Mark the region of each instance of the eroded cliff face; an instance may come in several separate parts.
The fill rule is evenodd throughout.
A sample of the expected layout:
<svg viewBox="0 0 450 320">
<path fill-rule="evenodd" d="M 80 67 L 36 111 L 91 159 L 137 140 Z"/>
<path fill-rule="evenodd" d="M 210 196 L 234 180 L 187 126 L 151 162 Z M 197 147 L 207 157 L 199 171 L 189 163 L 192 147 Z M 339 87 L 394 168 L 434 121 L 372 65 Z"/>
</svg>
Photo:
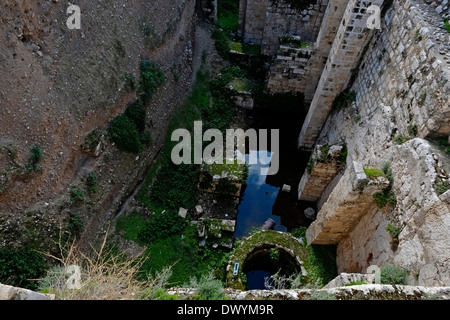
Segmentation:
<svg viewBox="0 0 450 320">
<path fill-rule="evenodd" d="M 98 222 L 128 194 L 156 155 L 164 140 L 169 117 L 183 100 L 191 86 L 195 0 L 127 1 L 101 1 L 77 3 L 81 9 L 81 30 L 69 30 L 66 25 L 68 1 L 19 1 L 1 0 L 0 29 L 0 155 L 0 247 L 18 239 L 19 243 L 38 241 L 57 236 L 60 229 L 64 229 L 70 213 L 78 212 L 88 229 L 91 223 Z M 82 146 L 88 134 L 98 128 L 103 134 L 112 118 L 124 111 L 128 103 L 136 99 L 136 91 L 131 88 L 125 76 L 139 80 L 139 66 L 142 58 L 149 59 L 164 71 L 166 80 L 150 101 L 147 110 L 146 129 L 152 133 L 153 144 L 138 155 L 120 152 L 106 138 L 100 139 L 103 143 L 96 156 L 82 151 Z M 30 160 L 30 150 L 37 143 L 43 152 L 39 170 L 28 170 L 26 166 Z M 98 176 L 98 191 L 90 195 L 84 188 L 87 174 L 94 171 Z M 75 205 L 71 202 L 69 190 L 73 186 L 85 192 L 84 203 Z"/>
<path fill-rule="evenodd" d="M 326 123 L 317 144 L 331 144 L 344 140 L 348 148 L 347 171 L 355 162 L 366 168 L 382 168 L 388 163 L 392 171 L 393 184 L 392 190 L 397 202 L 379 209 L 373 201 L 369 208 L 362 206 L 353 208 L 351 212 L 337 210 L 318 214 L 311 237 L 318 237 L 325 230 L 323 226 L 330 221 L 341 222 L 356 212 L 358 217 L 348 225 L 349 229 L 345 234 L 330 234 L 328 242 L 333 243 L 332 237 L 338 237 L 338 268 L 340 272 L 365 272 L 368 266 L 392 263 L 409 270 L 408 283 L 429 286 L 448 286 L 450 282 L 450 271 L 448 262 L 450 258 L 450 205 L 449 192 L 439 188 L 440 182 L 448 183 L 450 165 L 448 155 L 433 142 L 434 138 L 448 139 L 450 132 L 449 70 L 446 56 L 449 34 L 441 28 L 442 18 L 423 1 L 394 1 L 393 7 L 386 14 L 382 29 L 376 33 L 368 46 L 368 51 L 361 63 L 358 76 L 350 90 L 356 92 L 356 101 L 350 106 L 342 110 L 334 110 Z M 350 188 L 341 181 L 336 183 L 323 208 L 329 207 L 326 203 L 345 203 L 346 199 L 339 199 Z M 397 242 L 386 229 L 388 223 L 398 227 L 400 231 Z"/>
</svg>

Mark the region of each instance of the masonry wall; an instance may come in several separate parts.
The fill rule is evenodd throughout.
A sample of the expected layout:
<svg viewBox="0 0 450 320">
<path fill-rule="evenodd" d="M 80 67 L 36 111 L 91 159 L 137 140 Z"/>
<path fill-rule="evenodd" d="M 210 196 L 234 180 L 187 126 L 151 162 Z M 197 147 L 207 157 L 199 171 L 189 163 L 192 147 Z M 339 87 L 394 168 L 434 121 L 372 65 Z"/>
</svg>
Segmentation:
<svg viewBox="0 0 450 320">
<path fill-rule="evenodd" d="M 435 38 L 445 41 L 450 40 L 445 30 L 435 28 L 443 19 L 421 1 L 404 1 L 395 1 L 383 20 L 382 29 L 375 33 L 360 67 L 359 74 L 352 88 L 357 93 L 355 105 L 343 110 L 334 110 L 325 124 L 317 143 L 324 144 L 345 139 L 350 158 L 366 167 L 383 167 L 387 162 L 392 167 L 394 181 L 393 190 L 397 198 L 396 205 L 362 213 L 359 222 L 338 243 L 338 268 L 340 272 L 363 272 L 371 264 L 381 265 L 390 262 L 406 268 L 410 273 L 408 283 L 433 286 L 450 284 L 450 242 L 448 236 L 450 232 L 450 191 L 439 195 L 436 190 L 436 182 L 440 179 L 447 179 L 450 171 L 450 158 L 431 142 L 432 137 L 448 138 L 450 131 L 450 93 L 449 72 L 444 49 Z M 401 227 L 398 248 L 390 246 L 393 240 L 385 228 L 389 222 Z M 400 136 L 409 141 L 399 144 L 394 138 Z M 332 192 L 327 201 L 334 201 Z M 316 220 L 324 219 L 319 212 Z"/>
<path fill-rule="evenodd" d="M 304 41 L 313 42 L 317 39 L 326 7 L 329 0 L 318 0 L 316 5 L 312 5 L 306 10 L 299 12 L 289 7 L 291 6 L 283 1 L 275 3 L 270 0 L 240 0 L 240 6 L 239 29 L 239 35 L 243 37 L 245 42 L 250 42 L 256 44 L 261 45 L 263 54 L 272 55 L 276 53 L 279 47 L 279 37 L 287 35 L 296 36 L 300 36 Z"/>
</svg>

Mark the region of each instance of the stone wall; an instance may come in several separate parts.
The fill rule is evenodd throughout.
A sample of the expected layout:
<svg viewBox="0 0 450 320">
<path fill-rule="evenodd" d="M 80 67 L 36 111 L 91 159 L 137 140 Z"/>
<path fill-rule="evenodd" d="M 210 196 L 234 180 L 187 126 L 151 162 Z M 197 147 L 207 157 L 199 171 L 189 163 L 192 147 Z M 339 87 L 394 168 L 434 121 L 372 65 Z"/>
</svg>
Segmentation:
<svg viewBox="0 0 450 320">
<path fill-rule="evenodd" d="M 274 2 L 271 0 L 240 0 L 240 7 L 239 28 L 238 35 L 243 37 L 244 41 L 256 44 L 261 45 L 263 54 L 272 55 L 276 53 L 280 45 L 279 38 L 286 35 L 299 36 L 305 41 L 314 42 L 318 35 L 326 7 L 329 0 L 318 0 L 316 5 L 312 5 L 306 10 L 299 12 L 283 1 Z"/>
<path fill-rule="evenodd" d="M 327 187 L 341 170 L 344 164 L 341 158 L 341 153 L 343 149 L 343 146 L 334 146 L 332 147 L 317 145 L 308 165 L 311 166 L 310 171 L 304 174 L 299 184 L 298 190 L 299 200 L 304 201 L 317 202 L 321 197 Z M 326 148 L 325 151 L 329 150 L 326 154 L 322 154 L 322 148 Z"/>
<path fill-rule="evenodd" d="M 304 92 L 308 81 L 306 74 L 307 70 L 306 69 L 314 52 L 312 48 L 296 48 L 281 45 L 274 60 L 271 65 L 269 78 L 267 88 L 270 92 Z"/>
<path fill-rule="evenodd" d="M 337 260 L 339 272 L 360 272 L 372 264 L 382 265 L 391 262 L 410 271 L 409 283 L 430 286 L 450 285 L 450 270 L 448 264 L 450 257 L 450 242 L 448 236 L 450 232 L 450 190 L 442 194 L 437 192 L 436 185 L 437 180 L 447 181 L 450 168 L 450 158 L 429 139 L 438 136 L 446 139 L 450 133 L 449 100 L 450 93 L 449 70 L 446 61 L 444 43 L 449 40 L 449 33 L 437 27 L 442 23 L 442 18 L 423 1 L 395 1 L 384 17 L 381 30 L 376 32 L 369 44 L 368 50 L 360 66 L 358 78 L 350 89 L 356 92 L 356 104 L 343 110 L 334 110 L 324 126 L 317 143 L 322 144 L 345 139 L 351 159 L 365 166 L 381 168 L 389 162 L 393 175 L 393 191 L 397 199 L 396 205 L 368 211 L 360 217 L 355 225 L 338 241 Z M 391 246 L 393 239 L 385 229 L 389 222 L 401 228 L 397 246 Z M 334 203 L 343 195 L 333 191 L 325 202 Z M 317 224 L 326 217 L 320 211 L 317 216 Z"/>
<path fill-rule="evenodd" d="M 306 149 L 311 149 L 319 135 L 331 109 L 334 100 L 345 87 L 349 81 L 351 76 L 350 71 L 355 67 L 360 56 L 364 49 L 368 37 L 370 33 L 366 26 L 366 22 L 370 15 L 367 9 L 367 3 L 362 1 L 350 0 L 351 1 L 336 3 L 336 5 L 345 6 L 345 11 L 329 53 L 327 61 L 311 103 L 310 109 L 305 120 L 299 139 L 299 147 Z M 384 0 L 375 0 L 369 3 L 382 7 Z M 327 13 L 332 14 L 328 10 Z"/>
</svg>

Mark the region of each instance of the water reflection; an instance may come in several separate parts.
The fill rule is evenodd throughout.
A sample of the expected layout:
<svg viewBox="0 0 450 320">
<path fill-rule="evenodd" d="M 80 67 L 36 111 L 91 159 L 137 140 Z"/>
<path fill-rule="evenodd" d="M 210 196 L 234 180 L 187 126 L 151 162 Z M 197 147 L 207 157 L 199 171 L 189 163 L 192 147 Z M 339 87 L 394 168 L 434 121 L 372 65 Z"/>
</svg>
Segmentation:
<svg viewBox="0 0 450 320">
<path fill-rule="evenodd" d="M 266 177 L 268 176 L 260 173 L 265 171 L 260 169 L 269 168 L 270 164 L 263 164 L 259 161 L 249 167 L 249 175 L 247 180 L 247 184 L 238 209 L 238 214 L 235 235 L 236 238 L 240 238 L 249 234 L 253 228 L 260 228 L 269 217 L 276 222 L 275 230 L 286 231 L 286 227 L 282 225 L 280 217 L 272 214 L 272 210 L 281 188 L 266 184 Z M 272 158 L 272 153 L 268 151 L 249 151 L 254 154 L 246 155 L 246 162 L 248 163 L 251 156 L 262 156 Z"/>
</svg>

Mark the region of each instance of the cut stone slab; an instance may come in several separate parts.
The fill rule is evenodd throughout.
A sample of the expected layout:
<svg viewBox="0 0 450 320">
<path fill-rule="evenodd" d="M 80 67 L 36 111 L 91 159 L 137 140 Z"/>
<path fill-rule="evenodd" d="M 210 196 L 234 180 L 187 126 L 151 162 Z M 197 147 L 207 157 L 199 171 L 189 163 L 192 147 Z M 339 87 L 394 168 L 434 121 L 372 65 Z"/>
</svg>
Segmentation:
<svg viewBox="0 0 450 320">
<path fill-rule="evenodd" d="M 188 211 L 187 209 L 180 207 L 179 212 L 178 211 L 179 216 L 183 217 L 181 218 L 186 218 Z"/>
</svg>

